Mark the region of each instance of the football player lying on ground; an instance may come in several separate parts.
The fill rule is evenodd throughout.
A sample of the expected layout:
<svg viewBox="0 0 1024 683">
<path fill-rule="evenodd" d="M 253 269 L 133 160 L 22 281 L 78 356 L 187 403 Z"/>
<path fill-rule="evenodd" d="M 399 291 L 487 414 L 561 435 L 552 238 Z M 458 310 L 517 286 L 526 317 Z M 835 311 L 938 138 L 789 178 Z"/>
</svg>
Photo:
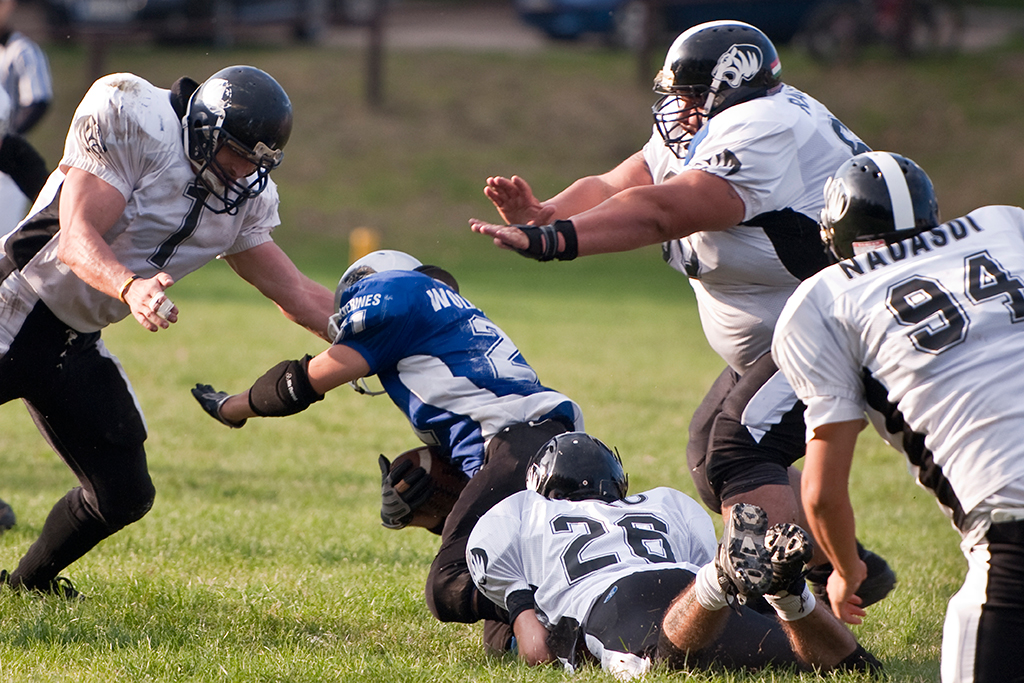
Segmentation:
<svg viewBox="0 0 1024 683">
<path fill-rule="evenodd" d="M 751 504 L 735 504 L 716 554 L 714 524 L 699 503 L 679 491 L 661 487 L 627 497 L 627 478 L 618 455 L 584 432 L 556 435 L 533 457 L 527 472 L 527 490 L 512 495 L 485 513 L 470 536 L 467 556 L 474 581 L 486 596 L 507 610 L 514 625 L 518 654 L 531 665 L 558 661 L 570 669 L 591 658 L 622 679 L 640 675 L 662 660 L 673 668 L 758 668 L 771 665 L 821 671 L 842 670 L 879 671 L 881 665 L 809 590 L 803 577 L 805 563 L 812 556 L 811 540 L 801 528 L 788 522 L 769 527 L 766 512 Z M 753 602 L 764 595 L 764 612 L 776 614 L 775 619 L 740 603 Z"/>
<path fill-rule="evenodd" d="M 248 391 L 230 396 L 200 383 L 192 392 L 208 414 L 230 427 L 240 427 L 253 416 L 286 416 L 302 411 L 335 387 L 375 374 L 396 406 L 403 411 L 417 435 L 433 437 L 430 475 L 412 458 L 399 458 L 393 466 L 382 455 L 382 522 L 392 530 L 418 523 L 441 535 L 441 545 L 430 569 L 426 591 L 427 606 L 440 621 L 472 622 L 485 619 L 485 646 L 504 652 L 512 639 L 505 612 L 478 594 L 467 569 L 465 549 L 469 533 L 482 514 L 499 501 L 525 487 L 526 466 L 538 449 L 557 433 L 583 428 L 582 414 L 575 401 L 542 385 L 512 341 L 476 307 L 459 294 L 456 280 L 444 269 L 424 265 L 406 253 L 382 249 L 358 260 L 344 273 L 337 288 L 329 332 L 334 344 L 319 355 L 280 363 L 256 381 Z M 431 505 L 439 489 L 449 488 L 434 469 L 451 464 L 467 482 L 451 508 L 428 522 L 418 521 L 417 513 Z"/>
<path fill-rule="evenodd" d="M 854 513 L 848 488 L 855 446 L 868 412 L 881 437 L 905 454 L 921 486 L 933 493 L 959 534 L 968 569 L 962 588 L 949 600 L 942 636 L 941 679 L 944 683 L 1003 683 L 1024 681 L 1024 490 L 1024 405 L 1017 399 L 1024 388 L 1024 336 L 1018 323 L 1024 320 L 1024 209 L 1011 206 L 985 206 L 941 225 L 932 183 L 917 163 L 899 155 L 883 152 L 859 155 L 840 166 L 826 187 L 821 236 L 840 261 L 802 283 L 784 308 L 772 348 L 779 365 L 806 406 L 807 448 L 802 495 L 809 524 L 835 567 L 826 587 L 835 614 L 850 623 L 859 623 L 866 613 L 856 593 L 867 571 L 856 554 Z"/>
</svg>

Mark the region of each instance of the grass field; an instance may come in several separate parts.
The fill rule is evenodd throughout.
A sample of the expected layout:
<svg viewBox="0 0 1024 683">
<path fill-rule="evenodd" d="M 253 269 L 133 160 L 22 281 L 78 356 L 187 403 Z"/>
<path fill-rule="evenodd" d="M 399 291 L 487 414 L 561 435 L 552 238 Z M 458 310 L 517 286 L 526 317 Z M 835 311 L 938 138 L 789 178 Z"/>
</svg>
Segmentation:
<svg viewBox="0 0 1024 683">
<path fill-rule="evenodd" d="M 398 452 L 415 444 L 408 427 L 386 398 L 365 398 L 341 388 L 298 417 L 250 422 L 242 431 L 228 430 L 204 416 L 187 391 L 197 380 L 238 392 L 276 361 L 319 351 L 323 344 L 290 325 L 222 263 L 213 263 L 172 289 L 182 319 L 172 330 L 153 335 L 128 322 L 104 332 L 105 343 L 122 359 L 147 414 L 149 463 L 158 492 L 155 509 L 143 520 L 113 537 L 65 571 L 90 598 L 74 605 L 0 593 L 0 681 L 555 681 L 564 674 L 483 656 L 477 626 L 438 624 L 426 611 L 421 590 L 437 542 L 423 530 L 388 531 L 378 524 L 379 487 L 376 454 Z M 635 491 L 663 483 L 693 492 L 684 461 L 687 421 L 722 364 L 704 342 L 688 284 L 661 263 L 658 249 L 560 264 L 537 264 L 497 250 L 467 230 L 467 217 L 494 215 L 480 191 L 486 175 L 520 173 L 546 196 L 582 174 L 604 170 L 640 147 L 647 137 L 651 94 L 634 83 L 634 62 L 628 56 L 585 47 L 555 46 L 539 55 L 424 53 L 390 55 L 387 65 L 387 101 L 379 111 L 364 106 L 361 53 L 311 48 L 241 48 L 226 52 L 139 47 L 110 50 L 108 70 L 132 71 L 164 85 L 183 73 L 201 79 L 226 64 L 251 63 L 271 71 L 285 86 L 296 104 L 296 130 L 277 178 L 284 196 L 279 240 L 312 277 L 332 287 L 347 263 L 347 235 L 362 224 L 380 229 L 384 246 L 407 250 L 455 271 L 466 295 L 511 335 L 544 381 L 581 402 L 590 432 L 620 449 Z M 1024 99 L 1024 53 L 1005 50 L 944 61 L 896 65 L 879 58 L 828 72 L 784 52 L 785 79 L 822 99 L 873 147 L 894 149 L 915 158 L 932 174 L 947 218 L 985 203 L 1024 203 L 1021 103 Z M 859 447 L 853 483 L 861 539 L 888 558 L 900 576 L 899 588 L 855 632 L 885 662 L 892 681 L 937 681 L 942 614 L 965 569 L 955 535 L 928 495 L 914 486 L 899 457 L 868 435 Z M 36 432 L 20 404 L 0 406 L 0 496 L 15 504 L 21 523 L 0 540 L 0 567 L 11 568 L 38 533 L 51 504 L 75 482 Z M 74 48 L 53 48 L 51 57 L 58 88 L 57 105 L 31 139 L 55 164 L 71 112 L 85 89 L 84 53 Z M 655 672 L 651 680 L 738 681 L 811 680 L 776 671 L 742 676 Z M 590 669 L 573 680 L 611 680 Z"/>
</svg>

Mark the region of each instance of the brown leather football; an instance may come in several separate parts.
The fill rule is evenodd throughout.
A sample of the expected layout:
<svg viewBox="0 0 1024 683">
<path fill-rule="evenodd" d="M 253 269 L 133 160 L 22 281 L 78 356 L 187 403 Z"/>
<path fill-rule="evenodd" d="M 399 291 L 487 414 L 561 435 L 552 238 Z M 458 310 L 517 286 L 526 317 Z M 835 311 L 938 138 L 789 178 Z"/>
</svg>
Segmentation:
<svg viewBox="0 0 1024 683">
<path fill-rule="evenodd" d="M 469 479 L 463 472 L 452 465 L 450 461 L 433 450 L 428 446 L 424 445 L 404 452 L 395 458 L 391 465 L 392 472 L 401 462 L 410 461 L 416 467 L 422 467 L 431 478 L 434 485 L 434 491 L 430 498 L 413 512 L 413 518 L 408 526 L 417 526 L 433 530 L 448 516 Z M 404 482 L 396 482 L 397 491 Z"/>
</svg>

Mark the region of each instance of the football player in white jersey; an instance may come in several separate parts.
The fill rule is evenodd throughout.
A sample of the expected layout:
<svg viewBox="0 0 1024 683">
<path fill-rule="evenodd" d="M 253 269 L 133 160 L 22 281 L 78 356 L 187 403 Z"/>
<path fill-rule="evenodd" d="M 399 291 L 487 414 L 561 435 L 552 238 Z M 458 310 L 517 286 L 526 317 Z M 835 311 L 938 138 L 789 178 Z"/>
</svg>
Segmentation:
<svg viewBox="0 0 1024 683">
<path fill-rule="evenodd" d="M 268 173 L 280 163 L 292 126 L 292 106 L 283 88 L 267 73 L 246 65 L 221 70 L 201 84 L 183 77 L 168 91 L 128 73 L 102 77 L 90 88 L 74 114 L 62 160 L 41 191 L 29 216 L 1 240 L 0 268 L 0 403 L 21 397 L 44 437 L 76 475 L 79 484 L 53 507 L 39 535 L 13 572 L 0 572 L 0 584 L 72 597 L 78 592 L 58 573 L 108 536 L 147 514 L 156 494 L 146 466 L 144 417 L 124 370 L 100 339 L 101 329 L 130 315 L 146 330 L 159 331 L 178 321 L 178 311 L 164 291 L 184 276 L 219 256 L 297 323 L 325 338 L 333 301 L 331 291 L 303 275 L 270 237 L 278 222 L 278 194 Z"/>
<path fill-rule="evenodd" d="M 10 97 L 12 101 L 10 132 L 19 136 L 25 135 L 37 124 L 48 109 L 53 97 L 52 80 L 47 57 L 38 44 L 22 32 L 15 29 L 12 20 L 17 4 L 16 0 L 0 0 L 0 86 Z M 25 215 L 39 188 L 32 192 L 11 173 L 3 170 L 0 174 L 0 234 L 5 233 L 14 227 Z"/>
<path fill-rule="evenodd" d="M 354 262 L 341 277 L 336 292 L 336 311 L 330 323 L 332 346 L 315 357 L 283 362 L 258 379 L 249 391 L 231 396 L 201 383 L 192 392 L 207 413 L 229 426 L 240 427 L 252 416 L 287 416 L 305 409 L 335 387 L 376 375 L 392 402 L 404 413 L 415 433 L 439 457 L 469 478 L 450 511 L 432 531 L 441 535 L 441 544 L 428 575 L 426 593 L 428 607 L 439 620 L 471 623 L 485 619 L 485 645 L 491 651 L 505 651 L 511 638 L 506 615 L 477 593 L 466 564 L 466 542 L 473 527 L 482 514 L 508 495 L 524 489 L 527 464 L 540 447 L 555 434 L 584 427 L 580 407 L 565 395 L 544 386 L 509 337 L 460 293 L 453 275 L 435 266 L 426 266 L 409 254 L 392 250 L 378 250 Z M 382 455 L 382 521 L 387 528 L 398 529 L 413 523 L 414 514 L 432 497 L 434 477 L 421 466 L 394 470 Z"/>
<path fill-rule="evenodd" d="M 522 178 L 488 178 L 485 193 L 510 225 L 502 226 L 471 220 L 473 230 L 493 237 L 496 244 L 540 260 L 622 251 L 662 242 L 665 261 L 690 278 L 707 340 L 728 364 L 691 420 L 686 457 L 701 499 L 713 510 L 725 513 L 735 502 L 750 502 L 768 511 L 773 522 L 802 523 L 802 512 L 795 490 L 799 471 L 790 466 L 804 455 L 802 407 L 769 355 L 772 331 L 785 302 L 798 283 L 829 263 L 818 239 L 817 216 L 822 207 L 821 186 L 839 163 L 869 148 L 821 104 L 808 95 L 779 81 L 780 61 L 771 41 L 757 28 L 737 21 L 715 21 L 691 27 L 673 42 L 655 82 L 654 131 L 644 148 L 605 174 L 582 178 L 549 200 L 540 202 Z M 895 576 L 883 558 L 864 550 L 873 572 L 861 590 L 867 604 L 883 598 L 895 584 Z M 827 576 L 827 566 L 815 574 Z"/>
<path fill-rule="evenodd" d="M 803 563 L 811 554 L 810 539 L 799 527 L 786 523 L 769 528 L 765 513 L 754 505 L 737 504 L 717 552 L 713 522 L 697 502 L 677 490 L 662 487 L 627 496 L 627 478 L 617 454 L 587 433 L 571 432 L 553 437 L 531 460 L 527 474 L 527 490 L 508 497 L 485 514 L 471 534 L 467 554 L 473 578 L 486 596 L 508 610 L 514 625 L 519 655 L 530 665 L 559 661 L 569 668 L 593 659 L 622 679 L 644 674 L 656 660 L 677 668 L 793 666 L 806 669 L 878 669 L 881 664 L 859 646 L 850 631 L 817 603 L 802 578 Z M 772 618 L 739 603 L 764 594 L 766 611 L 780 617 Z"/>
<path fill-rule="evenodd" d="M 962 588 L 950 600 L 944 625 L 941 668 L 942 683 L 989 683 L 1024 680 L 1024 570 L 1024 409 L 1015 401 L 1024 389 L 1024 338 L 1016 324 L 1024 320 L 1024 209 L 989 205 L 941 225 L 931 181 L 915 163 L 899 155 L 881 152 L 860 155 L 842 164 L 825 188 L 826 206 L 821 216 L 822 236 L 841 261 L 802 283 L 785 307 L 776 330 L 772 353 L 806 406 L 807 452 L 803 478 L 803 500 L 809 524 L 835 567 L 827 588 L 835 614 L 850 623 L 859 623 L 865 613 L 854 593 L 866 573 L 853 544 L 854 517 L 847 488 L 855 444 L 868 415 L 880 434 L 907 457 L 919 484 L 932 492 L 960 535 L 969 570 Z"/>
</svg>

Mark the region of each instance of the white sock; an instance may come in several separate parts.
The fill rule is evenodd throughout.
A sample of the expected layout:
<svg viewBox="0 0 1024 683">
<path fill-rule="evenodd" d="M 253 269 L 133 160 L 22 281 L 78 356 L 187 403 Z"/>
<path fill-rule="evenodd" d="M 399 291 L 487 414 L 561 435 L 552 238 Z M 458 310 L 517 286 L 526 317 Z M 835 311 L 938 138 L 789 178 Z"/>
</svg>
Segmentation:
<svg viewBox="0 0 1024 683">
<path fill-rule="evenodd" d="M 765 599 L 775 610 L 780 619 L 788 622 L 795 621 L 806 616 L 812 612 L 816 604 L 816 598 L 805 583 L 801 595 L 787 593 L 779 595 L 764 595 Z"/>
<path fill-rule="evenodd" d="M 728 606 L 729 602 L 719 583 L 717 568 L 712 562 L 700 568 L 696 575 L 694 582 L 694 594 L 699 605 L 709 611 L 716 611 Z"/>
</svg>

